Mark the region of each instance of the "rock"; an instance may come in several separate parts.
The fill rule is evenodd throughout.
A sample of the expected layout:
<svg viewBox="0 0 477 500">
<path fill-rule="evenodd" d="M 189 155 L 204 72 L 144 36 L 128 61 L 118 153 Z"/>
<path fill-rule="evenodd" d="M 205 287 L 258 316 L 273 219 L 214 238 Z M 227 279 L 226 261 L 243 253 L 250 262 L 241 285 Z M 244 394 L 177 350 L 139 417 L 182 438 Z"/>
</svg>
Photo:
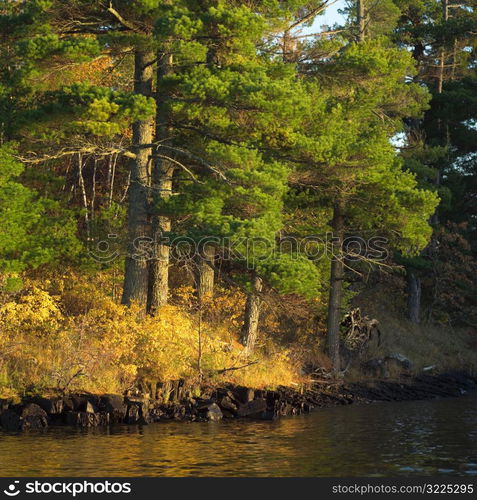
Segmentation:
<svg viewBox="0 0 477 500">
<path fill-rule="evenodd" d="M 280 417 L 275 413 L 277 412 L 267 410 L 261 413 L 259 418 L 262 420 L 266 420 L 271 421 L 276 420 Z"/>
<path fill-rule="evenodd" d="M 220 421 L 223 417 L 222 411 L 216 403 L 212 403 L 207 407 L 207 411 L 205 413 L 205 418 L 209 421 Z"/>
<path fill-rule="evenodd" d="M 109 414 L 111 423 L 122 423 L 125 419 L 127 411 L 127 406 L 124 401 L 124 397 L 120 395 L 114 394 L 108 394 L 101 396 L 99 404 L 100 410 Z"/>
<path fill-rule="evenodd" d="M 11 410 L 5 410 L 0 416 L 0 424 L 3 429 L 7 431 L 17 431 L 21 430 L 21 417 L 15 412 Z"/>
<path fill-rule="evenodd" d="M 228 419 L 232 419 L 236 417 L 236 414 L 227 410 L 223 409 L 222 410 L 223 418 Z"/>
<path fill-rule="evenodd" d="M 235 395 L 239 402 L 243 404 L 246 404 L 254 400 L 255 394 L 254 390 L 244 387 L 237 387 L 235 391 Z"/>
<path fill-rule="evenodd" d="M 70 397 L 64 397 L 63 400 L 63 413 L 65 413 L 69 411 L 74 411 L 74 403 L 72 398 Z"/>
<path fill-rule="evenodd" d="M 42 429 L 48 427 L 48 420 L 46 412 L 42 408 L 36 404 L 30 403 L 24 407 L 21 413 L 22 425 L 22 430 L 33 429 Z"/>
<path fill-rule="evenodd" d="M 98 412 L 99 410 L 98 406 L 99 402 L 99 398 L 91 395 L 72 395 L 71 398 L 73 406 L 73 411 L 79 412 L 94 413 Z"/>
<path fill-rule="evenodd" d="M 124 401 L 124 396 L 117 394 L 106 394 L 100 397 L 100 407 L 102 411 L 112 412 L 116 410 L 122 411 L 121 410 L 125 409 L 126 405 Z"/>
<path fill-rule="evenodd" d="M 48 427 L 48 420 L 46 412 L 39 406 L 33 403 L 30 403 L 25 406 L 18 405 L 15 407 L 16 411 L 14 409 L 5 411 L 1 414 L 0 419 L 1 426 L 6 430 L 11 431 L 43 429 Z"/>
<path fill-rule="evenodd" d="M 234 415 L 237 413 L 238 407 L 232 400 L 229 396 L 223 396 L 218 402 L 218 404 L 222 411 L 226 411 L 233 414 Z"/>
<path fill-rule="evenodd" d="M 139 423 L 139 421 L 141 417 L 140 411 L 140 407 L 139 406 L 134 404 L 130 404 L 127 408 L 126 416 L 125 421 L 128 424 L 134 424 L 132 425 Z"/>
<path fill-rule="evenodd" d="M 157 404 L 150 412 L 150 416 L 153 422 L 158 422 L 167 418 L 167 416 L 163 408 L 160 404 Z"/>
<path fill-rule="evenodd" d="M 84 411 L 86 413 L 95 413 L 95 409 L 91 403 L 92 402 L 87 401 L 85 405 L 83 407 L 82 411 Z"/>
<path fill-rule="evenodd" d="M 410 370 L 411 369 L 413 365 L 411 361 L 406 357 L 403 355 L 399 353 L 391 353 L 391 354 L 385 357 L 384 360 L 385 363 L 392 361 L 396 362 L 399 365 L 404 369 L 406 370 Z"/>
<path fill-rule="evenodd" d="M 130 403 L 127 407 L 125 422 L 131 425 L 146 425 L 151 422 L 151 418 L 149 414 L 148 405 L 146 406 L 140 403 Z"/>
<path fill-rule="evenodd" d="M 50 397 L 34 397 L 31 401 L 41 407 L 47 414 L 52 415 L 58 415 L 62 413 L 64 409 L 64 401 L 62 397 L 56 396 Z"/>
<path fill-rule="evenodd" d="M 238 408 L 237 415 L 239 417 L 260 418 L 262 413 L 267 410 L 267 404 L 265 399 L 261 398 L 260 399 L 256 399 L 247 403 L 242 405 Z"/>
<path fill-rule="evenodd" d="M 69 425 L 81 427 L 86 428 L 91 427 L 95 427 L 109 424 L 109 413 L 93 413 L 89 412 L 69 411 L 66 415 L 66 423 Z"/>
</svg>

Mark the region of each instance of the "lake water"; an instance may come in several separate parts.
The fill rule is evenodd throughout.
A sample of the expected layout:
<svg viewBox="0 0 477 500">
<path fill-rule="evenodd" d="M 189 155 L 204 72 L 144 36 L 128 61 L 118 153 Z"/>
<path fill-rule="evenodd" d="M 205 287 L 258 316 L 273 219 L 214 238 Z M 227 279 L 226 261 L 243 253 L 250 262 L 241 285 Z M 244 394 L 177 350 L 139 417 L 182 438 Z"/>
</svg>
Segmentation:
<svg viewBox="0 0 477 500">
<path fill-rule="evenodd" d="M 121 426 L 108 429 L 76 430 L 68 428 L 53 428 L 41 433 L 12 434 L 0 433 L 0 476 L 287 476 L 379 476 L 446 475 L 477 476 L 477 394 L 455 399 L 378 404 L 320 409 L 307 416 L 286 418 L 275 422 L 225 421 L 218 423 L 163 423 L 140 427 Z"/>
</svg>

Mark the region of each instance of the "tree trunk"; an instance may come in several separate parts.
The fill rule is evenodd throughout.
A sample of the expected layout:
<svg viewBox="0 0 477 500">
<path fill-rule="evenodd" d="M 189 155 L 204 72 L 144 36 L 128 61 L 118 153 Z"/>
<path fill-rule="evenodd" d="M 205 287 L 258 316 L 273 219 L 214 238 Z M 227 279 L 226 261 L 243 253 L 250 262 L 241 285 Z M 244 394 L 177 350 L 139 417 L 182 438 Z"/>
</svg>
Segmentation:
<svg viewBox="0 0 477 500">
<path fill-rule="evenodd" d="M 241 342 L 245 347 L 246 353 L 249 354 L 253 352 L 258 334 L 258 327 L 261 304 L 260 294 L 263 288 L 263 283 L 260 277 L 254 275 L 253 282 L 253 290 L 248 295 L 245 308 L 245 315 L 243 327 L 242 326 Z"/>
<path fill-rule="evenodd" d="M 147 301 L 147 290 L 148 276 L 147 253 L 141 250 L 141 239 L 150 236 L 150 230 L 148 220 L 148 166 L 152 149 L 141 147 L 152 142 L 153 120 L 152 117 L 133 124 L 133 147 L 137 158 L 131 161 L 131 179 L 128 193 L 129 197 L 128 206 L 128 245 L 125 263 L 125 270 L 122 303 L 129 305 L 133 300 L 145 306 Z M 151 96 L 152 92 L 153 69 L 154 53 L 136 51 L 135 59 L 134 91 L 139 94 Z"/>
<path fill-rule="evenodd" d="M 196 290 L 197 296 L 201 300 L 207 297 L 213 297 L 215 275 L 214 262 L 215 250 L 213 246 L 209 244 L 205 244 L 199 255 L 196 256 L 195 261 L 195 270 L 194 268 Z"/>
<path fill-rule="evenodd" d="M 411 322 L 418 324 L 420 323 L 421 293 L 421 282 L 420 278 L 410 271 L 408 271 L 408 316 Z"/>
<path fill-rule="evenodd" d="M 358 37 L 359 41 L 364 41 L 366 34 L 366 25 L 367 23 L 365 7 L 365 0 L 357 0 L 357 14 L 358 28 L 359 32 L 358 33 Z"/>
<path fill-rule="evenodd" d="M 440 51 L 439 58 L 439 67 L 437 87 L 438 94 L 442 94 L 443 90 L 443 86 L 445 74 L 446 56 L 446 52 L 443 46 Z M 443 0 L 442 4 L 443 14 L 443 19 L 446 23 L 449 19 L 449 4 L 448 0 Z"/>
<path fill-rule="evenodd" d="M 148 305 L 148 312 L 153 315 L 157 313 L 158 308 L 167 304 L 169 293 L 169 276 L 170 254 L 170 246 L 164 234 L 170 232 L 172 228 L 171 218 L 167 216 L 156 215 L 152 217 L 152 226 L 154 246 L 153 257 L 150 262 L 149 288 Z M 157 161 L 153 173 L 153 179 L 159 179 L 158 183 L 153 183 L 156 191 L 153 198 L 156 206 L 160 200 L 169 198 L 172 191 L 174 167 L 170 165 L 167 161 Z"/>
<path fill-rule="evenodd" d="M 163 234 L 170 232 L 172 227 L 171 217 L 157 213 L 160 202 L 169 199 L 172 193 L 175 166 L 160 154 L 155 153 L 152 174 L 153 199 L 152 234 L 154 248 L 153 255 L 149 265 L 148 312 L 153 315 L 157 313 L 157 310 L 168 302 L 169 286 L 170 247 Z M 156 136 L 156 142 L 165 142 L 170 135 L 169 118 L 165 105 L 165 95 L 160 98 L 158 89 L 157 95 Z M 162 79 L 172 71 L 172 55 L 168 53 L 158 53 L 157 84 L 158 88 Z"/>
<path fill-rule="evenodd" d="M 340 371 L 340 327 L 342 312 L 342 304 L 344 273 L 344 265 L 342 251 L 344 236 L 344 202 L 340 200 L 335 204 L 332 225 L 333 233 L 332 256 L 327 325 L 327 342 L 328 354 L 332 362 L 333 370 L 336 373 Z"/>
</svg>

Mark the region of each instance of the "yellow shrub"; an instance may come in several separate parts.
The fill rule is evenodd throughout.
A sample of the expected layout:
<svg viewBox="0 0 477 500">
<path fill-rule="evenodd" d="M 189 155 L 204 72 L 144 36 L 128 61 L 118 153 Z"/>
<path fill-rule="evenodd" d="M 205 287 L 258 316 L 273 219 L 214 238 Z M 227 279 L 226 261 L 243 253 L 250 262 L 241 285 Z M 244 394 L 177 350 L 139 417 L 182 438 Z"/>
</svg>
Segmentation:
<svg viewBox="0 0 477 500">
<path fill-rule="evenodd" d="M 56 330 L 64 319 L 60 309 L 57 297 L 53 297 L 49 293 L 34 285 L 29 285 L 16 302 L 7 302 L 0 307 L 0 331 L 14 333 L 29 331 L 36 334 L 45 334 Z"/>
<path fill-rule="evenodd" d="M 163 307 L 156 317 L 146 316 L 136 304 L 128 307 L 118 304 L 104 293 L 109 277 L 100 275 L 93 280 L 83 279 L 73 276 L 65 276 L 48 281 L 31 283 L 16 301 L 10 301 L 0 307 L 0 374 L 0 389 L 7 392 L 13 388 L 23 391 L 45 391 L 53 388 L 99 392 L 121 392 L 131 387 L 139 380 L 164 381 L 182 378 L 195 379 L 199 375 L 217 383 L 232 382 L 255 387 L 266 387 L 295 383 L 299 380 L 287 353 L 257 354 L 253 360 L 248 360 L 238 339 L 245 296 L 232 291 L 221 291 L 199 310 L 191 290 L 180 290 L 176 297 L 176 304 Z"/>
</svg>

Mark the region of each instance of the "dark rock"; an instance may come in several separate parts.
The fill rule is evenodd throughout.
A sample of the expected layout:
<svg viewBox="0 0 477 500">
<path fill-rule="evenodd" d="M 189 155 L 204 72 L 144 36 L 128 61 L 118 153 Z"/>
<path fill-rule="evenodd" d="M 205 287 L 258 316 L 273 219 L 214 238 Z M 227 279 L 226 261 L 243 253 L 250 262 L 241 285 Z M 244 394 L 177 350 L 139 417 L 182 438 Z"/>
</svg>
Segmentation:
<svg viewBox="0 0 477 500">
<path fill-rule="evenodd" d="M 109 414 L 111 423 L 122 423 L 126 416 L 127 410 L 127 406 L 124 401 L 124 397 L 120 395 L 114 394 L 107 394 L 100 397 L 99 406 L 101 411 Z"/>
<path fill-rule="evenodd" d="M 124 397 L 122 395 L 114 394 L 106 394 L 100 397 L 100 410 L 108 412 L 112 412 L 116 410 L 120 411 L 125 410 L 126 405 L 124 401 Z"/>
<path fill-rule="evenodd" d="M 220 421 L 223 417 L 223 416 L 222 412 L 217 404 L 213 403 L 209 405 L 205 414 L 205 418 L 209 421 Z"/>
<path fill-rule="evenodd" d="M 129 406 L 128 404 L 127 411 L 125 421 L 128 424 L 138 424 L 142 415 L 141 414 L 141 410 L 139 405 L 134 404 L 130 404 Z"/>
<path fill-rule="evenodd" d="M 63 413 L 65 413 L 69 411 L 74 411 L 74 406 L 73 399 L 70 397 L 64 397 L 63 400 Z"/>
<path fill-rule="evenodd" d="M 262 413 L 267 409 L 267 404 L 265 399 L 256 399 L 240 406 L 237 412 L 237 416 L 241 417 L 260 418 Z"/>
<path fill-rule="evenodd" d="M 34 397 L 31 402 L 36 404 L 42 408 L 47 414 L 52 415 L 58 415 L 62 413 L 64 409 L 64 398 L 57 396 L 50 397 Z"/>
<path fill-rule="evenodd" d="M 262 420 L 266 420 L 271 421 L 278 419 L 280 417 L 273 411 L 267 410 L 261 413 L 259 418 Z"/>
<path fill-rule="evenodd" d="M 30 403 L 25 406 L 20 405 L 16 405 L 13 409 L 4 411 L 0 417 L 1 426 L 6 430 L 13 431 L 43 429 L 48 427 L 48 420 L 46 412 L 39 406 L 33 403 Z"/>
<path fill-rule="evenodd" d="M 391 353 L 391 354 L 385 357 L 384 360 L 385 363 L 390 362 L 394 362 L 399 366 L 406 370 L 408 370 L 412 369 L 413 364 L 412 363 L 408 358 L 403 355 L 399 353 Z"/>
<path fill-rule="evenodd" d="M 187 411 L 185 406 L 180 404 L 174 404 L 172 408 L 172 419 L 179 421 L 185 420 Z"/>
<path fill-rule="evenodd" d="M 222 411 L 226 411 L 233 414 L 234 415 L 236 414 L 238 409 L 238 405 L 234 403 L 230 397 L 228 396 L 223 396 L 218 402 L 218 404 Z"/>
<path fill-rule="evenodd" d="M 149 415 L 152 421 L 154 422 L 158 422 L 165 419 L 163 417 L 167 416 L 165 411 L 164 410 L 161 405 L 156 405 L 155 407 L 150 410 Z"/>
<path fill-rule="evenodd" d="M 197 410 L 199 411 L 206 410 L 208 407 L 210 405 L 214 403 L 215 403 L 215 401 L 211 399 L 207 399 L 197 398 L 196 401 L 195 405 Z"/>
<path fill-rule="evenodd" d="M 235 395 L 239 402 L 243 404 L 246 404 L 254 400 L 255 394 L 254 390 L 244 387 L 237 387 L 235 391 Z"/>
<path fill-rule="evenodd" d="M 3 429 L 7 431 L 17 431 L 21 430 L 22 425 L 21 424 L 21 417 L 15 412 L 11 410 L 5 410 L 0 416 L 0 424 Z"/>
<path fill-rule="evenodd" d="M 140 402 L 130 402 L 127 407 L 125 422 L 131 425 L 145 425 L 149 424 L 152 420 L 149 411 L 149 402 L 147 405 Z"/>
<path fill-rule="evenodd" d="M 99 412 L 99 398 L 95 396 L 91 395 L 72 395 L 71 398 L 73 406 L 73 411 L 79 412 L 94 413 Z"/>
<path fill-rule="evenodd" d="M 36 404 L 30 403 L 24 407 L 21 413 L 22 425 L 21 424 L 22 430 L 33 429 L 43 429 L 48 427 L 48 420 L 46 412 L 42 408 Z"/>
<path fill-rule="evenodd" d="M 227 410 L 223 409 L 222 410 L 223 418 L 228 419 L 232 419 L 236 417 L 236 414 Z"/>
<path fill-rule="evenodd" d="M 108 425 L 110 422 L 108 413 L 93 413 L 89 412 L 69 411 L 66 415 L 66 423 L 69 425 L 81 427 L 85 428 L 90 427 L 94 427 Z"/>
</svg>

